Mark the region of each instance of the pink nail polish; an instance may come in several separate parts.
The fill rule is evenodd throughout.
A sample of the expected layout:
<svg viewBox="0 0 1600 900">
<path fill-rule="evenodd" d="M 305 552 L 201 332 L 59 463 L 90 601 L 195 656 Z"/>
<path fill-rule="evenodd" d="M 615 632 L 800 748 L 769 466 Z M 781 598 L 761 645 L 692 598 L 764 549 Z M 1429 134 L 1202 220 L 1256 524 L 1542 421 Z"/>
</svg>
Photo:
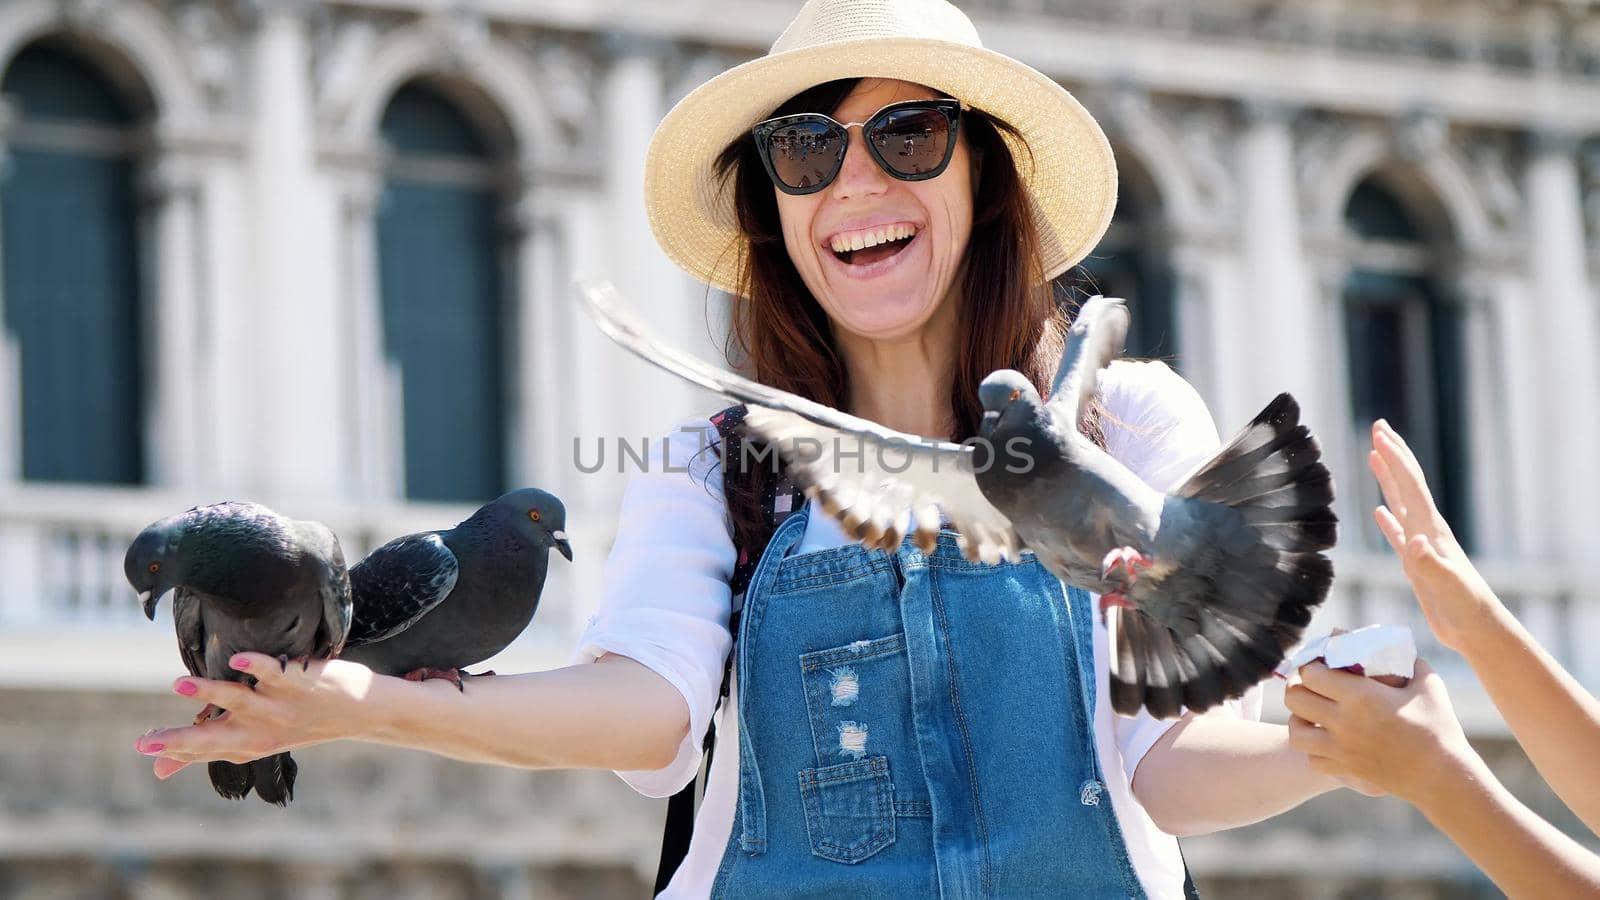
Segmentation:
<svg viewBox="0 0 1600 900">
<path fill-rule="evenodd" d="M 237 656 L 230 659 L 230 667 L 240 670 L 248 669 L 250 664 L 248 658 L 241 656 Z"/>
<path fill-rule="evenodd" d="M 165 745 L 161 742 L 147 744 L 140 752 L 147 754 L 154 754 L 158 753 L 164 749 Z"/>
<path fill-rule="evenodd" d="M 175 686 L 175 691 L 180 694 L 186 696 L 194 696 L 198 691 L 198 687 L 193 681 L 181 680 Z"/>
</svg>

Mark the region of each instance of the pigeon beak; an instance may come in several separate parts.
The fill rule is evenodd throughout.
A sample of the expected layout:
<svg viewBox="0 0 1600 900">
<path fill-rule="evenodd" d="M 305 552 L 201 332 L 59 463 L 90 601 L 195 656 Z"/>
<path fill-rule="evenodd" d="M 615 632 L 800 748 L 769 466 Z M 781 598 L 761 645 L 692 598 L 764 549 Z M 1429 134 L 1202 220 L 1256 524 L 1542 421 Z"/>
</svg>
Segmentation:
<svg viewBox="0 0 1600 900">
<path fill-rule="evenodd" d="M 570 562 L 573 558 L 571 547 L 564 530 L 557 530 L 550 533 L 555 540 L 558 551 Z"/>
<path fill-rule="evenodd" d="M 156 606 L 159 598 L 150 590 L 139 592 L 138 597 L 142 605 L 144 613 L 149 620 L 154 621 Z"/>
</svg>

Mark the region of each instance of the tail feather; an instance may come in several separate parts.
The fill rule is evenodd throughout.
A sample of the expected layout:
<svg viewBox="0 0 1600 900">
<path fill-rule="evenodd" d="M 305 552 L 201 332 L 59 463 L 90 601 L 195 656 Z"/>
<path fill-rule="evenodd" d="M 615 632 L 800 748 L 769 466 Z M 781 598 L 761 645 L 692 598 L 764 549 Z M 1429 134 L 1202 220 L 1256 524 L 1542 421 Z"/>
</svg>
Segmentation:
<svg viewBox="0 0 1600 900">
<path fill-rule="evenodd" d="M 1186 479 L 1175 495 L 1226 507 L 1234 513 L 1217 510 L 1216 528 L 1225 529 L 1209 544 L 1214 554 L 1200 572 L 1183 572 L 1184 586 L 1173 584 L 1198 611 L 1197 619 L 1168 610 L 1159 619 L 1136 609 L 1119 609 L 1111 696 L 1116 711 L 1130 716 L 1142 706 L 1158 717 L 1176 716 L 1183 706 L 1198 712 L 1240 695 L 1271 673 L 1298 640 L 1331 587 L 1334 567 L 1323 551 L 1335 546 L 1338 520 L 1331 508 L 1334 496 L 1331 474 L 1321 460 L 1320 444 L 1299 421 L 1300 407 L 1290 394 L 1280 394 L 1215 456 Z"/>
<path fill-rule="evenodd" d="M 254 773 L 251 764 L 238 764 L 222 761 L 212 761 L 207 767 L 209 778 L 214 788 L 221 797 L 228 799 L 241 799 L 249 795 L 254 783 Z"/>
<path fill-rule="evenodd" d="M 225 799 L 244 799 L 253 790 L 262 800 L 284 807 L 293 799 L 293 789 L 298 767 L 288 752 L 240 764 L 222 761 L 208 762 L 208 774 L 215 790 Z"/>
<path fill-rule="evenodd" d="M 255 789 L 257 794 L 263 801 L 285 807 L 293 798 L 293 789 L 298 770 L 298 766 L 289 753 L 285 752 L 253 761 L 250 765 L 255 773 Z"/>
</svg>

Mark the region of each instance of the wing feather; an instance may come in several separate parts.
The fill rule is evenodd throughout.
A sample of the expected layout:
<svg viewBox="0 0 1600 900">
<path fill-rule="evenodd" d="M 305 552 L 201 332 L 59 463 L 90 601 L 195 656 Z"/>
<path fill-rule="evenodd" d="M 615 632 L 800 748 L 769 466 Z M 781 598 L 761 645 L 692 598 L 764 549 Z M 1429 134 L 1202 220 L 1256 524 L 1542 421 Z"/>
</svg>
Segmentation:
<svg viewBox="0 0 1600 900">
<path fill-rule="evenodd" d="M 1119 299 L 1095 296 L 1084 303 L 1070 327 L 1051 392 L 1049 404 L 1061 421 L 1076 423 L 1082 420 L 1086 406 L 1096 393 L 1099 372 L 1124 351 L 1130 316 L 1125 303 Z"/>
<path fill-rule="evenodd" d="M 1009 520 L 984 497 L 975 479 L 971 447 L 901 432 L 734 374 L 658 342 L 623 308 L 614 287 L 608 284 L 579 281 L 580 292 L 599 328 L 625 349 L 667 371 L 704 388 L 738 399 L 748 406 L 744 427 L 776 448 L 790 468 L 790 474 L 850 533 L 872 547 L 896 547 L 905 534 L 915 532 L 920 545 L 931 552 L 940 527 L 940 509 L 961 535 L 962 548 L 969 558 L 990 561 L 1019 558 L 1022 545 Z"/>
</svg>

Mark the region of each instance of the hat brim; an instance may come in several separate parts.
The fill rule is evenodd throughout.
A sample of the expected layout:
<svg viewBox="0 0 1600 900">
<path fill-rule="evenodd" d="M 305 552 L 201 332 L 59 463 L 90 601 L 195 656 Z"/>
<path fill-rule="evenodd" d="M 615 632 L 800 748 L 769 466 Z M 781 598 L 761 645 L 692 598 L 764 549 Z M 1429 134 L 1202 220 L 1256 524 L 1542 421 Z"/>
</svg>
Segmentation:
<svg viewBox="0 0 1600 900">
<path fill-rule="evenodd" d="M 1109 143 L 1094 117 L 1063 87 L 1032 68 L 995 51 L 959 43 L 921 38 L 867 38 L 806 47 L 759 58 L 728 70 L 703 83 L 672 108 L 655 131 L 648 151 L 644 187 L 648 219 L 659 244 L 673 262 L 700 280 L 734 294 L 744 248 L 737 226 L 731 183 L 721 184 L 711 170 L 718 154 L 787 99 L 815 85 L 843 78 L 888 78 L 923 84 L 1013 124 L 1028 150 L 1002 131 L 1033 201 L 1044 278 L 1054 278 L 1084 258 L 1102 238 L 1114 210 L 1117 191 L 1116 163 Z"/>
</svg>

